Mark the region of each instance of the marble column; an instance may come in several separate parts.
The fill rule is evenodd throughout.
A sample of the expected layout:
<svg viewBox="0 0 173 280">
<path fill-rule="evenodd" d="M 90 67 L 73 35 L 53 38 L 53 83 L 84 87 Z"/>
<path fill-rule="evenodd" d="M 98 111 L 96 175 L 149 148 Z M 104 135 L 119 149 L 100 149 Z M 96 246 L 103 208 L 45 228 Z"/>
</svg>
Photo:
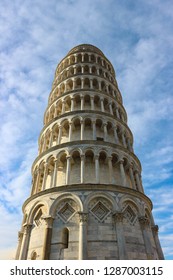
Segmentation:
<svg viewBox="0 0 173 280">
<path fill-rule="evenodd" d="M 70 182 L 70 178 L 71 166 L 71 156 L 67 156 L 66 159 L 67 159 L 67 163 L 66 176 L 66 184 L 67 186 Z"/>
<path fill-rule="evenodd" d="M 134 172 L 137 185 L 138 191 L 143 192 L 140 182 L 138 169 L 137 171 L 136 169 L 135 172 Z"/>
<path fill-rule="evenodd" d="M 75 110 L 74 109 L 74 97 L 72 97 L 71 100 L 71 111 Z"/>
<path fill-rule="evenodd" d="M 112 104 L 110 101 L 109 106 L 110 114 L 113 115 Z"/>
<path fill-rule="evenodd" d="M 85 109 L 84 108 L 84 96 L 81 96 L 81 110 Z"/>
<path fill-rule="evenodd" d="M 24 228 L 23 238 L 22 243 L 21 249 L 20 260 L 26 260 L 27 258 L 29 244 L 31 231 L 32 225 L 33 224 L 24 224 L 23 228 Z"/>
<path fill-rule="evenodd" d="M 118 136 L 117 133 L 117 129 L 115 125 L 113 128 L 114 134 L 115 144 L 119 144 Z"/>
<path fill-rule="evenodd" d="M 95 157 L 95 171 L 96 183 L 99 183 L 99 175 L 100 177 L 99 172 L 99 157 L 97 154 Z"/>
<path fill-rule="evenodd" d="M 128 259 L 128 255 L 127 255 L 125 239 L 124 235 L 123 222 L 123 213 L 121 212 L 117 212 L 113 214 L 113 216 L 115 224 L 116 229 L 117 241 L 119 256 L 119 260 L 126 260 Z"/>
<path fill-rule="evenodd" d="M 160 243 L 158 236 L 158 229 L 159 231 L 158 225 L 154 225 L 153 227 L 152 225 L 152 231 L 155 244 L 159 259 L 160 260 L 164 260 L 164 257 L 162 249 Z"/>
<path fill-rule="evenodd" d="M 104 141 L 107 141 L 107 123 L 105 123 L 103 124 L 104 132 Z"/>
<path fill-rule="evenodd" d="M 42 190 L 45 190 L 46 186 L 46 182 L 48 173 L 48 163 L 46 163 L 45 166 L 44 170 L 44 174 L 42 186 Z"/>
<path fill-rule="evenodd" d="M 146 251 L 147 259 L 154 259 L 154 254 L 152 246 L 150 239 L 149 232 L 148 234 L 149 226 L 149 219 L 144 216 L 140 216 L 142 217 L 139 217 L 139 221 L 141 228 L 142 233 L 144 241 L 145 249 Z"/>
<path fill-rule="evenodd" d="M 87 258 L 87 225 L 88 217 L 88 213 L 80 212 L 78 212 L 79 216 L 79 260 L 86 260 Z"/>
<path fill-rule="evenodd" d="M 58 166 L 58 162 L 57 158 L 54 162 L 54 169 L 53 174 L 52 187 L 51 185 L 52 189 L 54 187 L 56 187 L 57 173 Z"/>
<path fill-rule="evenodd" d="M 101 103 L 101 111 L 104 112 L 104 107 L 103 98 L 100 99 Z"/>
<path fill-rule="evenodd" d="M 60 144 L 62 135 L 62 126 L 60 124 L 59 128 L 59 132 L 58 135 L 57 144 Z"/>
<path fill-rule="evenodd" d="M 44 241 L 42 255 L 42 260 L 49 260 L 50 258 L 51 246 L 52 230 L 53 218 L 50 216 L 46 217 L 43 217 L 44 220 L 46 225 L 45 230 L 44 237 Z"/>
<path fill-rule="evenodd" d="M 94 110 L 94 98 L 95 97 L 91 96 L 91 110 Z"/>
<path fill-rule="evenodd" d="M 124 164 L 123 166 L 124 160 L 120 160 L 119 162 L 120 168 L 121 182 L 122 186 L 126 186 L 126 177 L 124 169 Z"/>
<path fill-rule="evenodd" d="M 109 183 L 112 184 L 112 157 L 110 157 L 112 156 L 108 157 L 108 161 L 109 173 Z"/>
<path fill-rule="evenodd" d="M 62 112 L 60 113 L 64 114 L 65 112 L 65 101 L 62 101 Z"/>
<path fill-rule="evenodd" d="M 96 121 L 94 120 L 92 121 L 93 131 L 93 140 L 96 140 Z"/>
<path fill-rule="evenodd" d="M 72 122 L 69 122 L 69 143 L 71 141 L 72 133 Z"/>
<path fill-rule="evenodd" d="M 19 260 L 21 249 L 23 237 L 23 233 L 24 232 L 20 231 L 18 233 L 18 244 L 16 253 L 15 258 L 15 260 Z"/>
<path fill-rule="evenodd" d="M 80 121 L 81 127 L 81 140 L 85 139 L 84 138 L 84 121 L 82 120 Z"/>
<path fill-rule="evenodd" d="M 121 135 L 122 136 L 122 140 L 124 148 L 128 147 L 126 145 L 126 143 L 124 133 L 123 131 Z"/>
<path fill-rule="evenodd" d="M 85 155 L 81 155 L 81 183 L 84 183 L 84 175 L 85 161 Z"/>
<path fill-rule="evenodd" d="M 132 188 L 136 190 L 136 187 L 133 173 L 132 165 L 129 165 L 129 173 L 131 181 L 132 187 Z"/>
</svg>

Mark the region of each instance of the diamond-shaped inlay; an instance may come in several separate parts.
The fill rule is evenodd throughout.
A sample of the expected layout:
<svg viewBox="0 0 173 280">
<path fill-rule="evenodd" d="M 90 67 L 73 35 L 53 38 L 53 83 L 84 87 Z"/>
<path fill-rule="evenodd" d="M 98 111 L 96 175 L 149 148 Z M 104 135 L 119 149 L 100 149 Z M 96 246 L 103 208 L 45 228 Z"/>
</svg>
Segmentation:
<svg viewBox="0 0 173 280">
<path fill-rule="evenodd" d="M 99 201 L 100 202 L 97 202 L 91 210 L 91 212 L 99 221 L 103 221 L 107 216 L 110 212 L 110 211 L 103 203 Z"/>
<path fill-rule="evenodd" d="M 124 215 L 129 221 L 129 222 L 133 224 L 135 222 L 136 216 L 135 211 L 134 213 L 133 209 L 129 206 L 128 205 L 125 211 Z"/>
<path fill-rule="evenodd" d="M 59 210 L 57 214 L 58 214 L 58 215 L 62 220 L 66 222 L 67 221 L 72 217 L 75 212 L 75 210 L 69 203 L 65 203 L 65 205 Z"/>
</svg>

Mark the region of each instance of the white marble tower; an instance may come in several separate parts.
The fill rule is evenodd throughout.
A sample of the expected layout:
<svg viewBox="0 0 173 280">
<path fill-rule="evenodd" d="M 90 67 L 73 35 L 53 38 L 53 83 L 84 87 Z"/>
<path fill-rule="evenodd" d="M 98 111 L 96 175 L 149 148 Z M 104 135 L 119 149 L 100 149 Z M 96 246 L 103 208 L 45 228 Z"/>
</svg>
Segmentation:
<svg viewBox="0 0 173 280">
<path fill-rule="evenodd" d="M 127 115 L 122 102 L 122 97 L 117 84 L 113 67 L 111 63 L 97 47 L 87 44 L 83 44 L 72 49 L 58 65 L 56 70 L 52 89 L 49 96 L 48 105 L 44 115 L 44 125 L 39 138 L 39 154 L 32 165 L 32 188 L 30 197 L 26 200 L 23 206 L 24 217 L 19 235 L 18 246 L 15 259 L 50 259 L 54 260 L 97 259 L 129 259 L 133 260 L 140 259 L 164 259 L 158 236 L 158 226 L 154 224 L 152 216 L 152 202 L 144 193 L 141 178 L 141 165 L 133 150 L 133 136 L 127 124 Z"/>
</svg>

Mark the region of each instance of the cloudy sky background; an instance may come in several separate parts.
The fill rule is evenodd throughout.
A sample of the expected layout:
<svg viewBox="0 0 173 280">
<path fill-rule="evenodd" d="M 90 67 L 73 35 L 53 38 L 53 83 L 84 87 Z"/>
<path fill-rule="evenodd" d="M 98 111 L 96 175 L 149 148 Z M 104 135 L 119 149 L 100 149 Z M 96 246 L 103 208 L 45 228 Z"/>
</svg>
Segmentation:
<svg viewBox="0 0 173 280">
<path fill-rule="evenodd" d="M 172 0 L 77 0 L 17 0 L 13 1 L 1 0 L 0 17 L 0 116 L 1 123 L 0 133 L 0 259 L 13 258 L 17 243 L 17 233 L 21 226 L 22 216 L 21 206 L 30 193 L 31 179 L 31 165 L 37 155 L 38 147 L 37 140 L 43 125 L 43 117 L 54 76 L 55 69 L 60 60 L 65 56 L 70 49 L 79 44 L 88 43 L 95 45 L 101 49 L 114 66 L 119 86 L 128 116 L 128 123 L 133 133 L 135 142 L 135 152 L 142 164 L 143 170 L 142 176 L 145 193 L 153 200 L 155 221 L 159 226 L 159 235 L 166 259 L 173 259 L 173 116 L 173 4 Z"/>
</svg>

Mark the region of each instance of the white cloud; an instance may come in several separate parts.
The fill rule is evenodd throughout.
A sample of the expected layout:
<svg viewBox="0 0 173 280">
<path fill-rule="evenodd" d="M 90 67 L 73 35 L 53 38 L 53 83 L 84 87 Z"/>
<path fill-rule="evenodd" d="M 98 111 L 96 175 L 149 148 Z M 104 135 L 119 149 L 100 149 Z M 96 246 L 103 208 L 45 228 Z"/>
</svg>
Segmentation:
<svg viewBox="0 0 173 280">
<path fill-rule="evenodd" d="M 21 216 L 20 209 L 24 199 L 29 195 L 31 177 L 30 173 L 31 165 L 37 153 L 37 141 L 42 125 L 43 116 L 51 86 L 55 69 L 58 63 L 71 48 L 78 44 L 85 43 L 90 43 L 99 47 L 114 65 L 125 105 L 129 119 L 129 125 L 134 135 L 135 149 L 142 163 L 143 171 L 144 187 L 154 203 L 155 209 L 154 213 L 158 222 L 163 213 L 168 216 L 172 215 L 172 192 L 171 188 L 172 180 L 172 130 L 172 113 L 173 101 L 171 93 L 173 88 L 172 75 L 172 57 L 173 41 L 172 28 L 173 24 L 172 9 L 172 1 L 168 0 L 164 1 L 158 0 L 148 1 L 117 1 L 112 0 L 106 1 L 102 0 L 76 1 L 71 0 L 29 1 L 15 0 L 8 5 L 7 1 L 2 1 L 0 12 L 0 30 L 1 34 L 0 49 L 0 117 L 1 121 L 0 138 L 0 152 L 1 156 L 0 167 L 1 184 L 0 191 L 4 216 L 2 221 L 8 233 L 12 227 L 14 230 L 12 239 L 8 234 L 3 235 L 0 255 L 5 253 L 5 248 L 13 249 L 16 240 L 17 232 L 20 228 Z M 172 236 L 169 231 L 172 224 L 167 218 L 160 220 L 161 236 L 167 255 L 173 256 L 173 252 L 169 248 Z"/>
</svg>

